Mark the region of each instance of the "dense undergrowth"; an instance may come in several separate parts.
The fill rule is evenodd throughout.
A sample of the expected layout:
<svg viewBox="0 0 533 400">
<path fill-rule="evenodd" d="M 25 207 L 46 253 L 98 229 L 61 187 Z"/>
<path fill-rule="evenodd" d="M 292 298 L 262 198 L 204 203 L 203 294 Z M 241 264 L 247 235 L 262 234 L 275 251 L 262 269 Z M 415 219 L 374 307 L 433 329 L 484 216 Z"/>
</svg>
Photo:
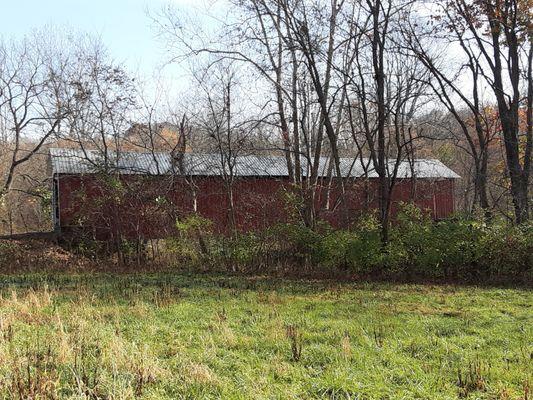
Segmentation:
<svg viewBox="0 0 533 400">
<path fill-rule="evenodd" d="M 379 225 L 376 218 L 371 215 L 363 217 L 348 230 L 334 229 L 323 222 L 313 229 L 297 223 L 279 224 L 264 231 L 230 236 L 218 236 L 211 233 L 209 222 L 196 216 L 190 217 L 178 224 L 179 235 L 167 241 L 167 250 L 175 256 L 176 264 L 189 265 L 202 269 L 257 272 L 279 270 L 294 274 L 321 273 L 325 275 L 345 274 L 368 278 L 473 281 L 511 281 L 530 282 L 533 278 L 533 225 L 529 224 L 518 226 L 498 221 L 487 223 L 469 219 L 457 218 L 435 222 L 417 208 L 405 206 L 391 229 L 390 239 L 386 247 L 382 244 Z"/>
<path fill-rule="evenodd" d="M 370 214 L 362 217 L 348 229 L 335 229 L 321 221 L 313 229 L 296 222 L 278 224 L 262 231 L 225 235 L 215 234 L 211 222 L 195 214 L 177 222 L 176 236 L 156 241 L 136 242 L 123 240 L 120 245 L 120 260 L 112 243 L 83 240 L 59 246 L 45 243 L 0 241 L 0 273 L 16 273 L 46 270 L 53 271 L 161 271 L 165 270 L 287 275 L 298 277 L 330 277 L 359 279 L 422 282 L 430 281 L 476 283 L 505 283 L 530 285 L 533 281 L 533 224 L 514 225 L 497 219 L 489 223 L 474 219 L 456 218 L 435 222 L 417 208 L 405 205 L 391 228 L 389 242 L 384 246 L 380 237 L 380 227 L 376 217 Z"/>
</svg>

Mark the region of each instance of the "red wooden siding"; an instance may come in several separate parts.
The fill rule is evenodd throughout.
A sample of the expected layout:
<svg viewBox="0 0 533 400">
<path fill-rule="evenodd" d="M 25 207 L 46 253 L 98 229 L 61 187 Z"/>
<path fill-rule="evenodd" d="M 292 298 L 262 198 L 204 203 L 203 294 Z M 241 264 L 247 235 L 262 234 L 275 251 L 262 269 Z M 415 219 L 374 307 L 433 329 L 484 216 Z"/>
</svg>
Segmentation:
<svg viewBox="0 0 533 400">
<path fill-rule="evenodd" d="M 103 200 L 106 194 L 97 178 L 92 175 L 58 175 L 58 204 L 61 229 L 65 232 L 75 226 L 94 231 L 97 237 L 108 236 L 119 231 L 124 235 L 151 238 L 164 237 L 172 234 L 175 220 L 194 211 L 194 197 L 189 185 L 181 177 L 170 182 L 168 177 L 142 177 L 138 175 L 123 175 L 120 180 L 136 195 L 124 196 L 118 202 Z M 291 185 L 287 178 L 268 178 L 242 177 L 236 179 L 233 186 L 236 224 L 240 231 L 258 230 L 288 219 L 284 192 L 291 190 Z M 345 180 L 346 192 L 341 203 L 341 189 L 336 185 L 330 190 L 328 203 L 328 191 L 325 187 L 318 191 L 316 202 L 319 217 L 338 227 L 346 227 L 356 219 L 365 209 L 378 207 L 377 179 L 370 179 L 366 182 L 358 179 Z M 420 179 L 413 185 L 413 179 L 398 180 L 393 193 L 392 216 L 397 213 L 399 203 L 414 200 L 418 206 L 430 212 L 434 219 L 447 218 L 454 210 L 454 179 L 431 180 Z M 197 213 L 213 221 L 214 229 L 220 232 L 227 232 L 229 221 L 227 190 L 221 177 L 194 177 Z M 158 206 L 161 197 L 167 199 Z M 97 218 L 87 218 L 89 213 Z"/>
</svg>

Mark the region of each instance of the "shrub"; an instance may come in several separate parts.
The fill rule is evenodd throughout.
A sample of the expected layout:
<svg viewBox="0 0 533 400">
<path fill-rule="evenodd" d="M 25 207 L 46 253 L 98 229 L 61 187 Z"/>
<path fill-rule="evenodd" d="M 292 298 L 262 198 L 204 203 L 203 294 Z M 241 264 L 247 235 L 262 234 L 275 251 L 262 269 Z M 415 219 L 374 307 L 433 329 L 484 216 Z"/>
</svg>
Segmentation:
<svg viewBox="0 0 533 400">
<path fill-rule="evenodd" d="M 240 233 L 234 236 L 230 237 L 221 236 L 213 238 L 209 262 L 212 265 L 223 265 L 227 268 L 233 271 L 242 270 L 249 268 L 253 268 L 254 264 L 261 264 L 259 259 L 262 253 L 262 247 L 260 238 L 253 233 Z"/>
<path fill-rule="evenodd" d="M 18 244 L 7 240 L 0 240 L 0 266 L 7 265 L 14 262 L 17 258 L 20 251 Z"/>
<path fill-rule="evenodd" d="M 321 222 L 313 229 L 300 223 L 289 223 L 279 224 L 260 232 L 242 233 L 228 237 L 211 233 L 211 222 L 196 215 L 190 216 L 177 223 L 178 237 L 172 240 L 171 247 L 179 259 L 197 265 L 242 271 L 246 270 L 273 269 L 279 266 L 320 271 L 343 271 L 363 275 L 378 275 L 389 278 L 477 280 L 518 279 L 533 279 L 533 224 L 514 226 L 501 221 L 495 221 L 491 224 L 459 217 L 438 222 L 434 222 L 427 213 L 409 204 L 403 204 L 390 231 L 390 241 L 384 246 L 381 241 L 379 224 L 375 214 L 364 215 L 348 230 L 335 229 L 325 222 Z"/>
<path fill-rule="evenodd" d="M 468 276 L 476 274 L 476 263 L 479 256 L 479 241 L 482 234 L 482 225 L 478 222 L 461 219 L 449 220 L 434 223 L 429 215 L 412 205 L 404 205 L 399 212 L 397 225 L 392 228 L 391 241 L 388 246 L 399 256 L 394 260 L 388 260 L 387 265 L 398 272 L 413 276 L 418 276 L 439 278 L 454 276 Z"/>
<path fill-rule="evenodd" d="M 523 275 L 533 279 L 533 225 L 531 222 L 519 226 L 515 226 L 501 223 L 490 226 L 485 229 L 485 234 L 479 239 L 479 260 L 480 266 L 487 274 L 499 276 Z"/>
<path fill-rule="evenodd" d="M 209 243 L 212 239 L 212 221 L 195 214 L 191 214 L 183 219 L 176 221 L 176 225 L 177 233 L 176 237 L 170 238 L 167 241 L 166 246 L 172 254 L 176 256 L 180 262 L 188 262 L 194 265 L 207 261 L 209 257 L 210 251 Z"/>
<path fill-rule="evenodd" d="M 379 225 L 374 214 L 369 214 L 362 217 L 354 227 L 350 230 L 331 230 L 322 240 L 324 258 L 323 263 L 331 269 L 338 268 L 351 271 L 357 273 L 371 273 L 381 268 L 383 263 L 382 242 L 381 244 Z"/>
<path fill-rule="evenodd" d="M 94 260 L 100 259 L 100 256 L 105 256 L 111 254 L 108 248 L 109 244 L 105 242 L 95 240 L 89 237 L 82 235 L 80 235 L 75 238 L 77 239 L 70 243 L 70 249 L 75 253 L 84 257 Z"/>
<path fill-rule="evenodd" d="M 271 245 L 270 249 L 278 253 L 278 255 L 296 263 L 302 263 L 306 266 L 319 264 L 324 257 L 322 251 L 321 240 L 325 232 L 329 232 L 330 228 L 327 224 L 321 224 L 314 230 L 302 224 L 296 223 L 286 223 L 284 224 L 278 224 L 268 229 L 265 238 Z"/>
</svg>

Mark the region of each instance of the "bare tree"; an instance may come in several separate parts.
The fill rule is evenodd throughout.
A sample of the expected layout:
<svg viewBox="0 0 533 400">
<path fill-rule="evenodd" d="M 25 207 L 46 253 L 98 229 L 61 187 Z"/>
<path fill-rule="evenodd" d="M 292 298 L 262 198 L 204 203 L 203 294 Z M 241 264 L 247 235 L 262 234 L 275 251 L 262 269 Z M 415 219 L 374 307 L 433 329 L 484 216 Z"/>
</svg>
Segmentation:
<svg viewBox="0 0 533 400">
<path fill-rule="evenodd" d="M 211 55 L 217 60 L 228 59 L 250 66 L 274 90 L 265 97 L 267 104 L 273 98 L 276 112 L 272 125 L 279 127 L 290 178 L 301 190 L 304 200 L 303 220 L 311 227 L 319 216 L 317 194 L 326 186 L 325 204 L 330 204 L 330 187 L 337 186 L 342 194 L 334 206 L 342 205 L 348 177 L 352 168 L 341 165 L 341 153 L 352 156 L 354 163 L 361 163 L 366 173 L 376 170 L 379 180 L 379 199 L 383 241 L 387 242 L 392 195 L 398 169 L 403 160 L 412 160 L 413 141 L 422 134 L 415 118 L 426 96 L 428 76 L 418 60 L 399 43 L 402 20 L 411 10 L 412 2 L 399 0 L 350 2 L 343 0 L 320 1 L 306 0 L 254 0 L 250 2 L 235 2 L 235 12 L 230 20 L 221 24 L 221 34 L 208 38 L 187 34 L 187 24 L 182 24 L 176 14 L 166 13 L 160 26 L 182 53 L 177 57 Z M 324 157 L 329 161 L 324 169 Z M 363 157 L 368 153 L 370 162 Z"/>
<path fill-rule="evenodd" d="M 405 15 L 411 12 L 411 2 L 368 0 L 357 9 L 352 20 L 355 27 L 350 30 L 355 37 L 352 42 L 350 62 L 341 72 L 348 75 L 346 90 L 353 139 L 360 150 L 366 148 L 371 162 L 363 170 L 374 170 L 378 176 L 378 196 L 382 238 L 383 242 L 387 242 L 390 219 L 390 212 L 393 190 L 396 183 L 399 166 L 403 161 L 412 159 L 412 142 L 423 134 L 416 122 L 416 114 L 419 108 L 423 106 L 427 88 L 425 81 L 425 74 L 419 61 L 413 56 L 402 51 L 401 38 L 399 28 Z"/>
<path fill-rule="evenodd" d="M 490 105 L 483 101 L 484 86 L 487 81 L 487 65 L 483 50 L 478 44 L 489 45 L 484 39 L 478 43 L 475 37 L 481 38 L 481 31 L 470 31 L 474 17 L 480 22 L 481 13 L 476 16 L 468 14 L 476 7 L 473 3 L 469 5 L 463 2 L 451 2 L 436 10 L 436 15 L 426 16 L 417 16 L 413 21 L 406 21 L 403 30 L 409 49 L 417 56 L 432 75 L 434 81 L 429 83 L 440 101 L 456 120 L 466 142 L 466 151 L 472 158 L 474 165 L 474 204 L 478 203 L 486 218 L 490 219 L 491 214 L 488 191 L 488 168 L 490 147 L 495 138 L 495 131 L 492 127 L 493 114 Z M 461 56 L 460 64 L 456 66 L 450 62 L 450 54 L 456 53 Z M 446 53 L 443 48 L 449 49 Z"/>
<path fill-rule="evenodd" d="M 510 179 L 510 192 L 513 200 L 515 219 L 518 224 L 529 218 L 529 185 L 533 144 L 532 117 L 533 87 L 532 78 L 533 40 L 531 36 L 530 27 L 532 17 L 530 4 L 526 1 L 518 0 L 499 1 L 487 0 L 451 0 L 442 5 L 438 4 L 435 13 L 439 28 L 447 31 L 446 40 L 452 40 L 464 58 L 476 86 L 482 80 L 490 87 L 496 101 L 503 139 L 507 171 Z M 449 82 L 441 68 L 432 64 L 432 59 L 423 56 L 426 64 L 441 81 L 443 87 L 453 88 L 453 82 Z M 460 96 L 459 89 L 452 89 L 469 107 L 476 115 L 479 102 L 476 87 L 470 97 Z M 483 180 L 484 153 L 480 154 L 480 179 Z M 484 139 L 481 127 L 475 127 L 479 138 Z M 481 181 L 480 187 L 485 183 Z"/>
<path fill-rule="evenodd" d="M 250 118 L 244 116 L 242 109 L 238 108 L 236 98 L 239 98 L 238 89 L 238 83 L 235 70 L 232 64 L 226 64 L 218 63 L 196 71 L 195 78 L 200 89 L 201 97 L 200 106 L 194 116 L 194 123 L 197 127 L 206 137 L 218 159 L 212 167 L 219 173 L 224 185 L 227 199 L 229 229 L 232 234 L 237 233 L 237 222 L 234 187 L 237 177 L 237 167 L 238 159 L 250 151 L 250 143 L 251 133 L 258 124 Z"/>
<path fill-rule="evenodd" d="M 68 100 L 64 101 L 59 95 L 64 83 L 63 79 L 67 63 L 67 59 L 60 54 L 50 52 L 37 37 L 31 37 L 20 42 L 0 43 L 0 124 L 2 147 L 0 151 L 9 158 L 5 173 L 0 184 L 0 199 L 6 195 L 11 188 L 17 170 L 39 152 L 48 140 L 59 131 L 62 122 L 69 113 Z"/>
<path fill-rule="evenodd" d="M 303 113 L 311 113 L 316 107 L 311 102 L 310 92 L 301 90 L 302 82 L 306 81 L 306 69 L 300 67 L 304 61 L 295 39 L 291 27 L 287 25 L 288 8 L 284 2 L 256 0 L 249 2 L 235 2 L 234 15 L 238 16 L 238 20 L 225 22 L 221 28 L 221 33 L 213 41 L 187 31 L 187 24 L 181 24 L 182 17 L 167 9 L 159 21 L 161 30 L 166 34 L 170 43 L 178 43 L 180 47 L 176 60 L 180 61 L 185 58 L 205 56 L 212 57 L 210 62 L 229 60 L 251 68 L 246 69 L 247 78 L 259 78 L 270 92 L 266 94 L 265 103 L 259 107 L 267 110 L 274 104 L 268 116 L 262 119 L 266 127 L 265 131 L 275 128 L 280 135 L 266 146 L 256 146 L 257 151 L 275 151 L 279 149 L 285 156 L 289 178 L 296 186 L 301 188 L 307 204 L 301 212 L 307 224 L 313 225 L 314 215 L 316 184 L 318 173 L 318 160 L 315 168 L 310 166 L 321 157 L 323 128 L 320 124 L 320 135 L 315 141 L 310 132 L 305 132 L 306 125 L 301 122 L 306 118 L 299 112 L 303 103 L 304 109 Z M 304 175 L 308 175 L 310 167 L 315 173 L 314 179 L 302 179 Z M 306 158 L 306 162 L 302 164 L 302 157 Z"/>
<path fill-rule="evenodd" d="M 113 168 L 120 157 L 124 136 L 132 121 L 132 114 L 137 107 L 137 95 L 133 80 L 122 66 L 110 60 L 102 44 L 96 41 L 90 40 L 78 48 L 72 58 L 68 72 L 68 84 L 62 94 L 69 102 L 70 107 L 68 117 L 60 136 L 62 140 L 72 143 L 84 151 L 89 149 L 98 150 L 102 157 L 102 163 L 98 166 L 106 169 Z M 91 161 L 91 157 L 87 157 L 87 161 Z"/>
</svg>

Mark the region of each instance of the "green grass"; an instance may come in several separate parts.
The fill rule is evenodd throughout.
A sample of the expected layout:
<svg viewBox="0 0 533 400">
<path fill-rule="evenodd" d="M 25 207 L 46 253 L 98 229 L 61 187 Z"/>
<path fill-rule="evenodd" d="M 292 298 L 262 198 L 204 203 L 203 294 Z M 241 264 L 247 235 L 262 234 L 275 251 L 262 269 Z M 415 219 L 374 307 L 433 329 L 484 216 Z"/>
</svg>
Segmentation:
<svg viewBox="0 0 533 400">
<path fill-rule="evenodd" d="M 143 275 L 15 276 L 2 277 L 0 304 L 0 398 L 28 398 L 261 399 L 451 399 L 459 397 L 475 399 L 523 399 L 532 384 L 533 292 L 526 289 L 514 289 L 392 284 L 345 284 L 329 282 L 302 282 L 255 278 L 241 278 L 206 275 Z"/>
</svg>

